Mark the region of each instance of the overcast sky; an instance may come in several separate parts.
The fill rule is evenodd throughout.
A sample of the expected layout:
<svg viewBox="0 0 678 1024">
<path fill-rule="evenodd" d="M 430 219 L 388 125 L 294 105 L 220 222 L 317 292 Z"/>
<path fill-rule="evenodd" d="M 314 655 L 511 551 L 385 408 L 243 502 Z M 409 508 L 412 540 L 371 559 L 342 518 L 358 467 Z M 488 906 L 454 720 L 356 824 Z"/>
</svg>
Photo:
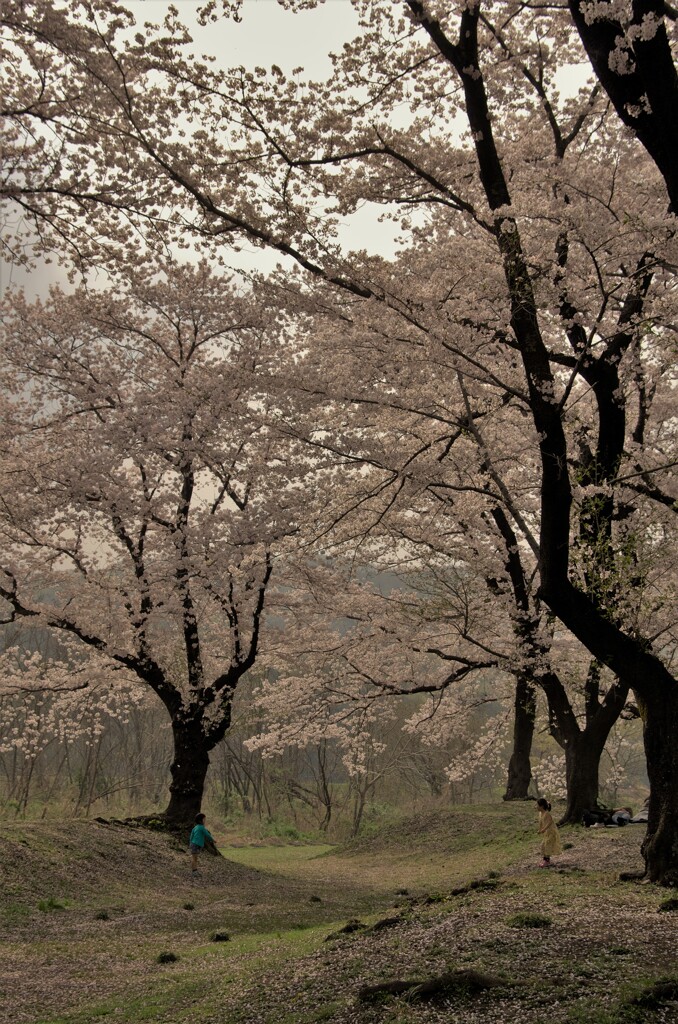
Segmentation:
<svg viewBox="0 0 678 1024">
<path fill-rule="evenodd" d="M 308 75 L 316 79 L 327 77 L 332 69 L 327 53 L 338 49 L 356 34 L 358 20 L 351 0 L 325 0 L 315 9 L 294 13 L 284 9 L 274 0 L 244 0 L 241 23 L 223 19 L 202 29 L 197 25 L 194 14 L 202 4 L 197 0 L 174 0 L 183 21 L 194 25 L 194 38 L 200 52 L 210 53 L 221 59 L 226 66 L 269 66 L 276 63 L 283 71 L 290 71 L 295 67 L 303 67 Z M 132 10 L 139 21 L 160 21 L 168 4 L 167 0 L 132 0 L 125 5 Z"/>
</svg>

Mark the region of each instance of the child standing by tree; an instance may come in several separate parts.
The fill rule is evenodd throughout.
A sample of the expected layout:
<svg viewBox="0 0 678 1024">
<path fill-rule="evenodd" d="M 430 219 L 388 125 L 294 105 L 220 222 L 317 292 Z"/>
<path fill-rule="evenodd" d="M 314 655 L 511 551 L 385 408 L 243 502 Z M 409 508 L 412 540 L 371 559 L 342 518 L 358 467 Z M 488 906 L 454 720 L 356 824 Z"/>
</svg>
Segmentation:
<svg viewBox="0 0 678 1024">
<path fill-rule="evenodd" d="M 551 803 L 544 798 L 540 798 L 537 802 L 537 806 L 539 810 L 539 825 L 538 832 L 542 836 L 541 849 L 543 859 L 540 867 L 549 867 L 551 864 L 551 856 L 561 852 L 561 843 L 557 827 L 551 815 Z"/>
<path fill-rule="evenodd" d="M 191 856 L 191 865 L 193 874 L 198 871 L 198 856 L 204 849 L 207 840 L 214 844 L 214 839 L 205 826 L 206 816 L 202 813 L 196 814 L 195 824 L 191 832 L 189 840 L 189 849 Z"/>
</svg>

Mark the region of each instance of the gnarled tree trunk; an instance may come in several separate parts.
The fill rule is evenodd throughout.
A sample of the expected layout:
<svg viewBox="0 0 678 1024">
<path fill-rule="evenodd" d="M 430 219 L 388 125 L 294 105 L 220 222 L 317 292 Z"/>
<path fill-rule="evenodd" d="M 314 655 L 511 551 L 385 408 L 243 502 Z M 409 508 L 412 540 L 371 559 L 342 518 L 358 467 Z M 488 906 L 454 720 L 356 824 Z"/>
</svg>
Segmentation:
<svg viewBox="0 0 678 1024">
<path fill-rule="evenodd" d="M 514 711 L 513 749 L 508 768 L 507 785 L 503 800 L 525 800 L 529 798 L 529 788 L 532 777 L 530 760 L 536 713 L 536 699 L 535 688 L 525 676 L 519 675 L 516 680 Z"/>
<path fill-rule="evenodd" d="M 650 798 L 647 833 L 642 848 L 648 879 L 666 885 L 678 885 L 678 686 L 670 688 L 661 685 L 653 688 L 650 693 L 637 694 L 644 726 L 644 741 L 650 787 Z"/>
<path fill-rule="evenodd" d="M 599 790 L 599 771 L 601 755 L 604 747 L 605 737 L 601 740 L 582 733 L 565 745 L 567 793 L 567 806 L 560 823 L 580 823 L 585 810 L 595 808 L 598 800 Z"/>
<path fill-rule="evenodd" d="M 641 711 L 644 727 L 644 742 L 650 788 L 650 800 L 647 836 L 643 846 L 647 877 L 652 881 L 665 885 L 678 884 L 678 718 L 678 682 L 657 657 L 647 650 L 642 641 L 625 635 L 601 616 L 597 616 L 584 596 L 566 584 L 546 595 L 548 601 L 561 619 L 602 663 L 610 665 L 622 681 L 631 685 Z"/>
<path fill-rule="evenodd" d="M 209 749 L 201 724 L 194 721 L 180 721 L 175 719 L 172 723 L 174 749 L 171 767 L 170 801 L 164 813 L 164 817 L 174 824 L 192 824 L 201 807 L 206 777 L 209 765 Z"/>
<path fill-rule="evenodd" d="M 566 765 L 567 807 L 559 823 L 580 823 L 584 811 L 595 807 L 598 799 L 600 759 L 609 734 L 625 705 L 629 687 L 618 680 L 608 689 L 602 702 L 600 698 L 600 664 L 594 659 L 589 666 L 584 690 L 585 708 L 585 721 L 581 725 L 576 716 L 560 678 L 553 672 L 545 674 L 540 681 L 548 701 L 550 732 L 565 753 Z"/>
</svg>

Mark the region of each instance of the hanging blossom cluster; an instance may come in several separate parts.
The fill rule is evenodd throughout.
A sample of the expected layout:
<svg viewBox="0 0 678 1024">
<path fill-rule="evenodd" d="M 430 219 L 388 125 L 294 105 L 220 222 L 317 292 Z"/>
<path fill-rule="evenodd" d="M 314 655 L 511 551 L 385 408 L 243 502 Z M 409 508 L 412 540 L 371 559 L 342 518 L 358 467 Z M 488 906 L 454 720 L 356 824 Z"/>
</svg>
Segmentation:
<svg viewBox="0 0 678 1024">
<path fill-rule="evenodd" d="M 39 652 L 25 651 L 16 646 L 5 650 L 0 656 L 2 727 L 0 731 L 0 753 L 18 752 L 33 758 L 53 742 L 68 744 L 83 736 L 89 744 L 104 733 L 111 719 L 118 719 L 123 725 L 127 723 L 131 708 L 142 706 L 149 698 L 133 677 L 97 656 L 84 660 L 73 661 L 66 656 L 50 658 Z"/>
<path fill-rule="evenodd" d="M 350 778 L 365 775 L 370 769 L 371 758 L 386 751 L 386 744 L 380 737 L 380 732 L 396 716 L 396 704 L 392 702 L 377 706 L 364 693 L 362 699 L 341 685 L 338 680 L 310 671 L 304 674 L 280 676 L 257 687 L 253 695 L 253 707 L 260 716 L 256 733 L 245 742 L 246 749 L 259 751 L 264 758 L 278 757 L 291 748 L 302 750 L 328 740 L 338 746 L 343 764 Z"/>
<path fill-rule="evenodd" d="M 550 754 L 540 759 L 533 767 L 533 775 L 538 791 L 543 794 L 548 794 L 551 798 L 563 799 L 567 796 L 565 767 L 565 754 Z"/>
<path fill-rule="evenodd" d="M 497 715 L 483 727 L 475 740 L 462 755 L 452 760 L 444 772 L 451 783 L 464 782 L 481 770 L 485 776 L 498 781 L 505 776 L 509 748 L 506 716 Z"/>
</svg>

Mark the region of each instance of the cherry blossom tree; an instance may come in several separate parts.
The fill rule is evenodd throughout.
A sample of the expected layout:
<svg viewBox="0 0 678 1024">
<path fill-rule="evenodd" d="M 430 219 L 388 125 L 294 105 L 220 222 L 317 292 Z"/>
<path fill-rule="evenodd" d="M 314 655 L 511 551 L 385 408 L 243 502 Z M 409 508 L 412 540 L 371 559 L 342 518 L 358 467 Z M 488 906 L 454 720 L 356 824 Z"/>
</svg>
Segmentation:
<svg viewBox="0 0 678 1024">
<path fill-rule="evenodd" d="M 162 701 L 171 719 L 174 745 L 168 819 L 185 821 L 199 809 L 210 751 L 228 729 L 234 691 L 259 654 L 266 598 L 276 557 L 299 525 L 299 505 L 304 463 L 266 427 L 269 381 L 290 356 L 279 334 L 273 347 L 262 325 L 263 309 L 203 265 L 193 269 L 170 264 L 156 275 L 136 273 L 132 280 L 110 281 L 104 291 L 53 292 L 46 303 L 27 304 L 19 295 L 9 296 L 3 319 L 4 457 L 0 528 L 3 538 L 1 590 L 7 620 L 32 622 L 68 639 L 91 657 L 77 671 L 87 679 L 94 659 L 108 663 L 111 682 L 116 668 L 150 690 Z"/>
<path fill-rule="evenodd" d="M 678 688 L 669 666 L 673 627 L 666 611 L 672 573 L 656 570 L 671 530 L 673 437 L 665 409 L 671 394 L 668 352 L 675 309 L 673 220 L 665 214 L 664 185 L 606 112 L 598 84 L 563 90 L 562 70 L 582 60 L 579 40 L 566 9 L 504 2 L 451 5 L 432 0 L 406 0 L 400 5 L 356 0 L 362 34 L 335 59 L 335 74 L 329 83 L 306 83 L 279 70 L 224 69 L 190 57 L 186 32 L 172 12 L 161 29 L 146 28 L 133 39 L 124 10 L 91 1 L 53 12 L 37 1 L 10 4 L 2 24 L 10 44 L 33 71 L 10 81 L 13 154 L 3 193 L 53 240 L 62 226 L 75 254 L 92 261 L 118 254 L 137 233 L 149 250 L 189 239 L 221 254 L 244 239 L 274 249 L 301 269 L 296 282 L 287 267 L 282 285 L 300 313 L 334 304 L 359 349 L 361 324 L 368 317 L 381 338 L 382 390 L 391 386 L 386 373 L 415 368 L 403 351 L 434 367 L 442 354 L 439 389 L 451 391 L 460 374 L 473 383 L 472 414 L 488 404 L 492 454 L 512 470 L 509 488 L 497 489 L 522 545 L 535 537 L 540 599 L 601 663 L 633 689 L 642 709 L 652 797 L 645 854 L 649 878 L 670 883 L 676 876 Z M 403 251 L 398 263 L 346 249 L 337 228 L 367 201 L 381 205 L 400 227 Z M 49 174 L 26 182 L 26 139 L 51 131 Z M 442 434 L 418 456 L 417 479 L 424 479 L 451 438 Z M 65 68 L 84 84 L 74 106 L 59 87 Z M 415 474 L 410 465 L 390 485 L 403 492 Z M 102 170 L 96 189 L 90 187 L 93 154 Z M 56 224 L 54 210 L 71 215 Z"/>
<path fill-rule="evenodd" d="M 594 88 L 583 103 L 559 106 L 550 81 L 558 66 L 549 64 L 545 37 L 573 43 L 563 36 L 563 22 L 546 10 L 535 34 L 524 20 L 534 14 L 513 14 L 498 25 L 476 4 L 457 16 L 435 4 L 407 3 L 416 39 L 429 38 L 429 45 L 402 47 L 386 70 L 379 70 L 384 48 L 375 43 L 380 28 L 383 41 L 409 38 L 406 23 L 396 24 L 396 15 L 370 16 L 369 29 L 339 66 L 342 90 L 370 89 L 366 68 L 371 68 L 374 105 L 363 104 L 348 137 L 350 97 L 343 112 L 323 107 L 323 148 L 307 137 L 293 147 L 281 141 L 278 149 L 290 175 L 322 167 L 315 177 L 319 190 L 340 195 L 339 209 L 346 214 L 365 198 L 388 203 L 398 200 L 410 207 L 433 205 L 460 213 L 452 232 L 442 217 L 429 216 L 424 231 L 402 218 L 415 240 L 406 272 L 369 289 L 372 305 L 382 302 L 430 344 L 432 308 L 410 287 L 417 274 L 431 293 L 439 279 L 438 310 L 444 308 L 459 337 L 469 319 L 489 343 L 521 360 L 523 387 L 514 381 L 537 431 L 540 596 L 601 663 L 609 666 L 642 703 L 655 811 L 644 848 L 650 877 L 670 882 L 674 874 L 675 748 L 665 731 L 667 721 L 675 722 L 675 682 L 665 663 L 672 624 L 652 603 L 639 603 L 649 577 L 642 574 L 653 560 L 670 520 L 661 510 L 636 500 L 641 491 L 669 509 L 674 499 L 666 483 L 672 456 L 657 442 L 667 420 L 661 409 L 672 388 L 657 402 L 656 368 L 666 369 L 673 296 L 673 234 L 661 211 L 661 195 L 648 168 L 639 182 L 628 159 L 628 145 L 609 120 L 598 122 L 595 138 L 584 130 L 592 117 L 601 117 Z M 438 132 L 448 82 L 450 116 L 461 107 L 470 121 L 471 147 L 462 166 L 472 184 L 463 186 L 457 165 L 442 182 L 438 176 L 440 154 L 448 151 Z M 478 248 L 489 252 L 482 297 L 476 289 L 449 286 L 449 282 L 466 282 L 462 259 L 468 264 L 472 249 L 459 225 L 465 222 Z M 436 112 L 410 130 L 381 124 L 398 101 Z M 529 97 L 521 96 L 525 116 L 510 123 L 509 76 L 519 71 Z M 547 164 L 550 195 L 527 169 L 530 162 Z M 594 164 L 608 194 L 593 200 L 589 183 Z M 604 175 L 602 157 L 610 144 L 620 156 L 611 174 Z M 484 323 L 476 309 L 471 319 L 468 304 L 495 303 Z M 524 145 L 527 124 L 545 147 Z M 352 170 L 342 177 L 335 168 L 345 162 Z M 455 246 L 465 255 L 455 263 L 452 253 Z M 588 182 L 576 181 L 586 166 Z M 579 161 L 585 141 L 587 162 Z M 469 358 L 468 342 L 459 362 Z"/>
<path fill-rule="evenodd" d="M 666 721 L 676 722 L 675 681 L 648 641 L 613 617 L 604 597 L 571 577 L 568 558 L 573 482 L 568 466 L 568 447 L 562 406 L 539 314 L 535 286 L 521 232 L 511 208 L 511 193 L 490 123 L 487 91 L 479 64 L 478 40 L 479 20 L 477 8 L 462 13 L 459 34 L 452 38 L 422 3 L 410 6 L 434 45 L 455 70 L 464 89 L 466 108 L 474 131 L 480 177 L 498 229 L 497 242 L 504 269 L 511 308 L 511 328 L 523 362 L 535 426 L 539 431 L 542 470 L 540 560 L 541 594 L 552 609 L 601 661 L 632 685 L 644 706 L 649 772 L 653 790 L 648 836 L 644 848 L 651 878 L 667 881 L 675 876 L 675 811 L 675 786 L 666 787 L 668 778 L 675 778 L 676 747 L 666 741 Z M 646 313 L 645 300 L 654 272 L 648 265 L 649 254 L 639 253 L 634 280 L 620 304 L 616 330 L 610 332 L 599 354 L 592 354 L 590 335 L 582 328 L 581 311 L 563 289 L 560 314 L 565 314 L 565 333 L 596 400 L 597 444 L 584 485 L 598 490 L 598 495 L 584 496 L 584 518 L 588 518 L 591 546 L 603 546 L 602 564 L 615 554 L 610 530 L 614 517 L 615 485 L 625 443 L 624 405 L 619 399 L 618 365 L 625 352 L 640 340 L 633 326 Z M 567 251 L 560 262 L 566 265 Z"/>
<path fill-rule="evenodd" d="M 632 502 L 621 471 L 626 447 L 644 449 L 636 472 L 665 481 L 668 464 L 657 445 L 648 443 L 645 397 L 655 394 L 653 362 L 666 367 L 666 335 L 671 319 L 672 281 L 664 269 L 671 264 L 672 232 L 656 235 L 660 195 L 629 191 L 623 203 L 630 203 L 640 228 L 643 212 L 654 211 L 614 275 L 591 290 L 591 269 L 601 270 L 595 246 L 601 243 L 607 255 L 613 232 L 596 244 L 572 219 L 575 186 L 565 159 L 568 147 L 575 146 L 585 107 L 566 134 L 544 91 L 548 80 L 543 46 L 526 55 L 524 25 L 516 15 L 508 30 L 498 30 L 477 7 L 462 10 L 459 25 L 436 5 L 410 3 L 414 23 L 429 37 L 437 68 L 446 67 L 459 84 L 476 154 L 479 184 L 490 211 L 508 306 L 494 336 L 520 355 L 528 393 L 528 405 L 538 436 L 540 471 L 539 595 L 601 662 L 610 666 L 624 683 L 633 687 L 643 706 L 654 805 L 645 850 L 650 876 L 670 882 L 674 872 L 672 822 L 676 822 L 672 762 L 677 752 L 663 732 L 668 719 L 675 720 L 675 684 L 663 658 L 655 655 L 650 638 L 654 633 L 663 651 L 670 622 L 660 617 L 643 630 L 640 608 L 623 607 L 645 587 L 635 569 L 651 555 L 653 527 L 643 528 L 643 515 L 660 519 L 659 538 L 670 525 L 663 514 Z M 486 45 L 487 80 L 480 66 L 484 30 L 507 57 L 507 66 L 522 72 L 542 110 L 527 115 L 542 120 L 567 179 L 552 182 L 560 213 L 549 203 L 540 214 L 517 212 L 510 180 L 518 182 L 518 205 L 525 204 L 511 131 L 493 97 L 500 96 L 502 70 L 492 63 Z M 541 232 L 551 216 L 558 226 L 551 235 L 551 276 L 542 277 L 536 252 L 545 252 L 533 233 L 539 220 Z M 588 280 L 584 264 L 574 267 L 573 240 L 591 255 Z M 629 556 L 628 516 L 638 507 L 634 540 L 644 540 Z M 671 492 L 656 482 L 657 499 L 671 505 Z M 441 199 L 446 194 L 421 173 L 417 177 Z M 570 529 L 577 522 L 575 558 L 570 557 Z M 495 141 L 493 117 L 502 131 L 502 152 Z M 616 238 L 625 248 L 631 238 L 617 229 Z M 557 334 L 561 332 L 571 350 L 561 349 Z M 657 426 L 667 422 L 663 414 L 655 407 Z M 649 345 L 647 323 L 656 325 Z M 623 140 L 615 139 L 617 151 L 624 152 Z M 625 419 L 635 409 L 635 426 Z M 632 367 L 641 358 L 640 376 Z M 586 202 L 579 210 L 593 214 Z"/>
<path fill-rule="evenodd" d="M 426 564 L 441 584 L 464 572 L 464 585 L 492 594 L 492 615 L 469 616 L 467 604 L 459 620 L 465 623 L 463 640 L 492 653 L 489 662 L 515 675 L 514 743 L 509 766 L 508 798 L 526 798 L 530 781 L 530 748 L 537 686 L 549 696 L 552 731 L 567 752 L 568 805 L 564 820 L 579 821 L 583 810 L 595 804 L 598 794 L 598 770 L 605 739 L 626 702 L 629 685 L 612 675 L 603 690 L 599 665 L 579 665 L 569 679 L 586 679 L 584 703 L 568 698 L 562 673 L 555 669 L 562 652 L 552 653 L 552 631 L 535 582 L 538 541 L 531 525 L 538 513 L 537 468 L 531 457 L 533 439 L 516 423 L 515 410 L 528 406 L 508 374 L 495 366 L 491 380 L 479 382 L 460 372 L 450 341 L 429 331 L 428 345 L 419 352 L 410 338 L 390 337 L 387 351 L 373 319 L 350 310 L 351 328 L 348 332 L 349 303 L 336 307 L 333 323 L 329 295 L 314 334 L 331 338 L 331 358 L 322 345 L 311 352 L 303 367 L 303 389 L 323 398 L 316 417 L 317 436 L 312 442 L 362 466 L 351 491 L 345 486 L 331 516 L 341 529 L 332 535 L 373 554 L 377 536 L 396 567 Z M 626 603 L 629 616 L 642 579 L 652 588 L 651 573 L 641 567 L 638 542 L 618 527 L 618 541 L 626 546 L 617 567 L 610 539 L 598 545 L 586 501 L 580 518 L 576 511 L 573 562 L 582 582 L 613 610 Z M 585 397 L 579 393 L 570 413 L 582 453 L 572 462 L 580 479 L 588 472 L 587 421 L 577 412 Z M 419 615 L 440 633 L 451 628 L 442 588 L 431 614 L 425 611 L 425 587 L 415 588 Z M 385 657 L 382 669 L 373 662 L 363 682 L 386 678 L 392 659 Z M 351 608 L 350 617 L 374 623 L 377 613 Z M 431 684 L 431 692 L 440 692 L 460 677 L 452 676 Z M 324 610 L 328 614 L 351 594 L 346 587 Z M 397 603 L 393 601 L 387 617 L 393 628 Z M 452 628 L 448 643 L 460 644 L 460 634 Z M 475 594 L 476 607 L 483 606 L 482 594 Z M 482 348 L 472 354 L 479 365 Z M 452 585 L 446 597 L 454 604 Z M 470 361 L 471 344 L 464 349 Z"/>
<path fill-rule="evenodd" d="M 389 537 L 378 551 L 375 540 L 370 545 L 371 566 L 357 565 L 354 558 L 309 566 L 294 592 L 287 592 L 285 614 L 280 620 L 280 642 L 271 641 L 266 654 L 277 674 L 261 684 L 255 699 L 266 725 L 259 728 L 256 745 L 269 754 L 280 754 L 284 749 L 331 740 L 344 751 L 344 766 L 354 780 L 370 774 L 358 753 L 366 745 L 372 750 L 375 731 L 401 718 L 401 731 L 427 745 L 436 744 L 441 730 L 433 728 L 433 719 L 454 720 L 460 737 L 478 709 L 496 709 L 510 692 L 510 683 L 499 684 L 497 677 L 510 678 L 508 669 L 497 672 L 495 667 L 509 661 L 502 619 L 485 589 L 461 567 L 453 575 L 443 558 L 427 560 L 411 548 L 407 558 L 401 542 L 400 564 L 385 561 L 392 542 Z M 390 745 L 403 746 L 402 735 Z"/>
</svg>

